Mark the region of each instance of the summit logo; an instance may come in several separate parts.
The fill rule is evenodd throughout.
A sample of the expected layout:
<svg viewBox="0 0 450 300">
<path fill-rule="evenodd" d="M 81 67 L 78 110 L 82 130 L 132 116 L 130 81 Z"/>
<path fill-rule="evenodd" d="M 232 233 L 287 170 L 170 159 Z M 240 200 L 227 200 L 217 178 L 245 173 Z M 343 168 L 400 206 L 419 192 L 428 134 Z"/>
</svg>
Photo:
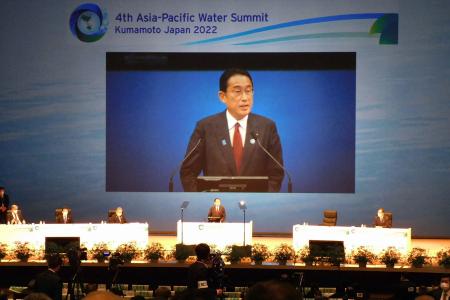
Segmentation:
<svg viewBox="0 0 450 300">
<path fill-rule="evenodd" d="M 105 34 L 108 28 L 108 20 L 107 15 L 97 4 L 89 3 L 85 3 L 77 7 L 71 14 L 69 23 L 72 34 L 82 42 L 94 42 L 100 40 Z"/>
</svg>

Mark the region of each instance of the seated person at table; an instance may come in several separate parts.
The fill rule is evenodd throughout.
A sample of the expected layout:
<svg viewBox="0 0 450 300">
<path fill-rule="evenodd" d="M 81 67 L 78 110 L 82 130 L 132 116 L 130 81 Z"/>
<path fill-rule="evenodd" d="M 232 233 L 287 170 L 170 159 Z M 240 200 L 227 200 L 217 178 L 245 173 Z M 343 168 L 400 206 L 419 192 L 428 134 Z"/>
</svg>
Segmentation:
<svg viewBox="0 0 450 300">
<path fill-rule="evenodd" d="M 214 205 L 210 207 L 208 214 L 208 221 L 211 222 L 219 222 L 221 223 L 225 221 L 226 216 L 226 212 L 224 206 L 221 205 L 221 199 L 219 198 L 215 198 L 214 201 Z"/>
<path fill-rule="evenodd" d="M 109 218 L 108 223 L 121 223 L 119 224 L 127 223 L 127 221 L 123 213 L 123 209 L 121 207 L 117 207 L 114 214 L 112 214 Z"/>
<path fill-rule="evenodd" d="M 11 210 L 8 211 L 7 218 L 7 224 L 26 224 L 26 222 L 22 215 L 21 211 L 19 209 L 18 205 L 14 204 L 12 205 L 11 206 Z"/>
<path fill-rule="evenodd" d="M 383 208 L 379 208 L 377 214 L 377 215 L 374 220 L 374 226 L 377 227 L 391 228 L 392 226 L 392 219 L 391 219 L 385 215 L 385 212 Z"/>
<path fill-rule="evenodd" d="M 56 223 L 63 224 L 68 224 L 73 223 L 73 221 L 71 211 L 67 207 L 61 209 L 57 209 L 56 216 Z"/>
</svg>

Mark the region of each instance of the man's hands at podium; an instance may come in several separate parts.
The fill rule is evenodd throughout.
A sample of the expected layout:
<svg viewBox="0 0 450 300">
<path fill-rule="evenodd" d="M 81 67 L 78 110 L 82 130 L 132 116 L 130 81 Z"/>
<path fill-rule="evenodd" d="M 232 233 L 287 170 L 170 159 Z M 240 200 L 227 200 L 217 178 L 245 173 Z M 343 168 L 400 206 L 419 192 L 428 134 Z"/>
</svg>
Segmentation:
<svg viewBox="0 0 450 300">
<path fill-rule="evenodd" d="M 208 222 L 212 222 L 221 223 L 223 222 L 223 218 L 221 217 L 208 216 Z"/>
</svg>

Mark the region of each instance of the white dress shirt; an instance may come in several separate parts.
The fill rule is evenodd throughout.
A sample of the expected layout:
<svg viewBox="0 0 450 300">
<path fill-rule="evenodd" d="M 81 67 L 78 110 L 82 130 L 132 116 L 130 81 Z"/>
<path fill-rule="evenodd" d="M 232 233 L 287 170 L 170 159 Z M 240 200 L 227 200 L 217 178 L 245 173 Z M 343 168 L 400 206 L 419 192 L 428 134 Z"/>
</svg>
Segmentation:
<svg viewBox="0 0 450 300">
<path fill-rule="evenodd" d="M 246 132 L 248 117 L 248 115 L 241 119 L 242 120 L 237 120 L 230 114 L 228 110 L 227 109 L 226 114 L 228 127 L 231 144 L 232 147 L 233 145 L 233 140 L 235 128 L 236 123 L 239 123 L 240 126 L 239 129 L 242 140 L 242 144 L 245 148 Z"/>
</svg>

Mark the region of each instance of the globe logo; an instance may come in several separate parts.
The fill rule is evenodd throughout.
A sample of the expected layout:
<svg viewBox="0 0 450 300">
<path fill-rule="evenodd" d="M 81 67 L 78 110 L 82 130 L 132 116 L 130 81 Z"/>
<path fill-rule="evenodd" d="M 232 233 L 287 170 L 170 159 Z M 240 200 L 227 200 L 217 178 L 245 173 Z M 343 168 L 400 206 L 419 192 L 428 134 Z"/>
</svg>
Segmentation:
<svg viewBox="0 0 450 300">
<path fill-rule="evenodd" d="M 100 19 L 97 15 L 90 11 L 86 11 L 82 13 L 78 19 L 77 25 L 79 30 L 84 34 L 93 34 L 98 31 L 99 31 L 101 23 L 100 24 Z"/>
<path fill-rule="evenodd" d="M 102 11 L 98 5 L 90 3 L 86 3 L 77 7 L 71 14 L 69 23 L 72 34 L 76 37 L 81 41 L 86 42 L 95 42 L 103 37 L 107 30 L 108 22 L 106 13 Z"/>
</svg>

